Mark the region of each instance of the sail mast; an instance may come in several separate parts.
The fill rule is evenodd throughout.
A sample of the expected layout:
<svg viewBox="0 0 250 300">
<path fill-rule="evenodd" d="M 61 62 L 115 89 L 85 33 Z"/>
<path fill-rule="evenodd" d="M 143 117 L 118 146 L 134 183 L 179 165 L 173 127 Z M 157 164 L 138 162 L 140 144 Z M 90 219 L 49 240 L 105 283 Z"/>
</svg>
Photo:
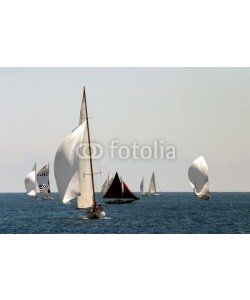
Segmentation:
<svg viewBox="0 0 250 300">
<path fill-rule="evenodd" d="M 85 86 L 84 85 L 83 97 L 85 98 L 86 110 L 86 123 L 88 135 L 88 144 L 90 160 L 91 175 L 92 179 L 92 185 L 93 195 L 93 199 L 94 205 L 96 204 L 95 195 L 94 179 L 93 172 L 92 155 L 91 149 L 90 138 L 89 121 L 88 117 L 87 102 L 86 94 L 85 90 Z"/>
</svg>

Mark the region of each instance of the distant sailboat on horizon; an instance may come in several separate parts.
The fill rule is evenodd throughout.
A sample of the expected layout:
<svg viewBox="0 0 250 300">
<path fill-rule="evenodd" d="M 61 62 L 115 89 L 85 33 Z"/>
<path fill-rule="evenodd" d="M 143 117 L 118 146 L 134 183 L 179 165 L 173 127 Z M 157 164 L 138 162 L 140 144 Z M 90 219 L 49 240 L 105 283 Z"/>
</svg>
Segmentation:
<svg viewBox="0 0 250 300">
<path fill-rule="evenodd" d="M 107 191 L 112 182 L 114 178 L 113 174 L 110 172 L 108 172 L 108 174 L 107 178 L 102 186 L 101 190 L 101 194 L 104 195 Z"/>
<path fill-rule="evenodd" d="M 37 181 L 39 189 L 41 194 L 43 194 L 43 199 L 50 200 L 54 199 L 52 195 L 51 195 L 49 177 L 49 168 L 50 164 L 48 162 L 37 174 Z"/>
<path fill-rule="evenodd" d="M 91 149 L 88 117 L 86 97 L 85 89 L 84 87 L 83 95 L 80 118 L 80 125 L 67 136 L 59 147 L 55 156 L 54 171 L 59 194 L 63 203 L 67 203 L 74 198 L 77 197 L 77 208 L 81 208 L 88 209 L 87 216 L 90 219 L 97 219 L 105 217 L 105 213 L 101 205 L 96 203 L 94 183 L 94 176 L 92 162 L 92 156 Z M 81 145 L 84 146 L 83 153 L 81 153 Z M 84 148 L 87 144 L 87 149 Z"/>
<path fill-rule="evenodd" d="M 143 178 L 140 185 L 140 192 L 142 196 L 145 196 L 146 195 L 144 191 L 144 176 Z"/>
<path fill-rule="evenodd" d="M 193 190 L 195 194 L 199 199 L 204 200 L 209 200 L 211 196 L 210 195 L 209 189 L 208 168 L 207 164 L 203 156 L 200 156 L 193 162 L 189 168 L 188 173 L 189 180 Z"/>
<path fill-rule="evenodd" d="M 24 181 L 27 195 L 32 197 L 32 198 L 36 199 L 38 198 L 36 190 L 36 163 L 35 163 L 32 169 L 32 171 L 27 174 Z"/>
<path fill-rule="evenodd" d="M 106 198 L 105 203 L 110 204 L 120 204 L 131 203 L 134 201 L 140 199 L 133 194 L 130 190 L 126 183 L 121 179 L 119 177 L 118 173 L 116 172 L 114 179 L 113 179 L 111 184 L 106 192 L 103 197 L 105 200 Z"/>
<path fill-rule="evenodd" d="M 153 172 L 150 182 L 149 189 L 149 193 L 148 191 L 147 196 L 162 196 L 160 195 L 162 194 L 158 193 L 157 192 L 156 186 L 155 173 Z"/>
</svg>

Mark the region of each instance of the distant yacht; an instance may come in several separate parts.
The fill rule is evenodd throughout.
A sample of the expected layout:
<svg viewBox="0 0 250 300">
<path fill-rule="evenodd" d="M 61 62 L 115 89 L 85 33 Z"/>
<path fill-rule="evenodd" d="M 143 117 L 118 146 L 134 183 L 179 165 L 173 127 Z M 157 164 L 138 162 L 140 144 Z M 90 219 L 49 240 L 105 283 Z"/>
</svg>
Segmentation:
<svg viewBox="0 0 250 300">
<path fill-rule="evenodd" d="M 32 197 L 32 198 L 36 199 L 38 198 L 36 190 L 36 164 L 35 164 L 31 172 L 29 172 L 25 178 L 25 182 L 24 180 L 27 195 Z"/>
<path fill-rule="evenodd" d="M 87 108 L 86 94 L 84 87 L 80 118 L 80 125 L 67 136 L 59 147 L 55 156 L 54 169 L 55 177 L 60 197 L 63 203 L 67 203 L 74 198 L 77 197 L 77 208 L 82 208 L 89 209 L 86 216 L 90 219 L 99 219 L 105 217 L 105 213 L 101 205 L 96 203 L 94 183 L 94 177 L 92 161 L 92 157 L 90 140 L 89 123 Z M 80 145 L 87 146 L 87 149 L 83 149 L 85 153 L 81 153 L 81 149 Z"/>
<path fill-rule="evenodd" d="M 50 189 L 49 174 L 49 163 L 43 167 L 37 174 L 37 181 L 39 189 L 41 194 L 43 194 L 43 199 L 49 200 L 53 199 L 53 195 L 52 197 Z"/>
<path fill-rule="evenodd" d="M 148 191 L 147 196 L 161 196 L 161 194 L 157 193 L 156 187 L 156 183 L 155 176 L 154 172 L 153 172 L 150 183 L 149 188 L 149 193 Z"/>
<path fill-rule="evenodd" d="M 102 198 L 106 198 L 105 203 L 110 204 L 118 204 L 131 203 L 134 201 L 140 199 L 133 194 L 130 190 L 126 184 L 121 178 L 120 180 L 118 173 L 116 172 L 114 179 L 113 179 L 111 184 Z"/>
<path fill-rule="evenodd" d="M 114 177 L 112 173 L 110 172 L 109 171 L 108 176 L 103 185 L 102 184 L 101 193 L 103 195 L 106 193 L 112 182 Z"/>
<path fill-rule="evenodd" d="M 208 167 L 205 160 L 203 156 L 200 156 L 192 163 L 188 171 L 189 180 L 195 194 L 198 198 L 204 200 L 208 200 L 210 199 L 209 186 L 208 171 Z"/>
<path fill-rule="evenodd" d="M 144 176 L 143 178 L 140 185 L 140 192 L 142 196 L 146 196 L 145 192 L 144 191 Z"/>
</svg>

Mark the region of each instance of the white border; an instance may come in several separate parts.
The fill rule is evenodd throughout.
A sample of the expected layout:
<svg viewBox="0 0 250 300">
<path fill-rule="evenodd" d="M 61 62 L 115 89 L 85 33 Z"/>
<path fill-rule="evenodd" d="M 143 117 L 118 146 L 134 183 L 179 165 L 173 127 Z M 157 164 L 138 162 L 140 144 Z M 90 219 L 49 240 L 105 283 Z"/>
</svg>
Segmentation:
<svg viewBox="0 0 250 300">
<path fill-rule="evenodd" d="M 241 0 L 235 1 L 200 1 L 196 0 L 157 1 L 116 1 L 112 0 L 100 1 L 96 0 L 86 1 L 33 1 L 29 0 L 17 1 L 10 0 L 1 5 L 0 16 L 1 39 L 0 56 L 0 67 L 35 66 L 109 66 L 156 66 L 205 66 L 210 67 L 249 66 L 249 2 Z M 167 299 L 203 299 L 249 299 L 249 236 L 218 236 L 206 235 L 180 236 L 156 235 L 118 236 L 114 235 L 106 236 L 53 236 L 0 236 L 1 283 L 0 299 L 61 299 Z"/>
</svg>

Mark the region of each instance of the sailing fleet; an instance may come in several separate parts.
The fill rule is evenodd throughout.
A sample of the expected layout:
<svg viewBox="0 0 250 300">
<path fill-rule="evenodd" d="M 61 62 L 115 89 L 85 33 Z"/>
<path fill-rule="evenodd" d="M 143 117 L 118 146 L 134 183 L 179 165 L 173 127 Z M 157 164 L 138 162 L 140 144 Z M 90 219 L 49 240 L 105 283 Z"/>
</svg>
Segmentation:
<svg viewBox="0 0 250 300">
<path fill-rule="evenodd" d="M 32 172 L 29 172 L 25 178 L 25 182 L 24 180 L 27 195 L 30 196 L 35 199 L 38 199 L 39 193 L 37 193 L 37 184 L 41 195 L 43 199 L 50 200 L 54 198 L 51 194 L 50 190 L 49 173 L 49 164 L 48 162 L 37 174 L 36 171 L 36 163 L 34 166 L 31 171 Z"/>
<path fill-rule="evenodd" d="M 96 202 L 96 193 L 94 179 L 95 174 L 92 161 L 91 142 L 86 94 L 84 86 L 78 127 L 72 130 L 64 139 L 60 145 L 55 155 L 54 166 L 54 173 L 57 187 L 60 198 L 63 204 L 70 204 L 72 199 L 77 198 L 76 205 L 76 209 L 83 209 L 87 210 L 87 219 L 100 219 L 106 216 L 104 209 L 101 204 Z M 130 189 L 123 179 L 116 173 L 114 177 L 112 173 L 109 173 L 101 189 L 101 193 L 106 204 L 120 204 L 131 203 L 139 199 Z M 36 172 L 36 163 L 27 175 L 24 180 L 27 195 L 35 199 L 41 195 L 43 199 L 48 200 L 54 199 L 50 192 L 49 170 L 50 166 L 48 162 L 43 168 Z M 210 200 L 208 173 L 208 167 L 203 156 L 199 156 L 191 165 L 188 171 L 188 175 L 191 186 L 196 197 L 201 200 Z M 161 196 L 160 190 L 157 187 L 155 174 L 153 171 L 148 190 L 145 192 L 144 176 L 140 185 L 140 192 L 142 197 Z M 40 192 L 41 194 L 37 193 L 37 184 Z"/>
<path fill-rule="evenodd" d="M 156 191 L 156 186 L 155 173 L 153 172 L 150 182 L 149 188 L 148 192 L 145 192 L 144 189 L 144 176 L 142 180 L 142 181 L 140 185 L 140 192 L 142 196 L 161 196 L 161 194 Z"/>
</svg>

